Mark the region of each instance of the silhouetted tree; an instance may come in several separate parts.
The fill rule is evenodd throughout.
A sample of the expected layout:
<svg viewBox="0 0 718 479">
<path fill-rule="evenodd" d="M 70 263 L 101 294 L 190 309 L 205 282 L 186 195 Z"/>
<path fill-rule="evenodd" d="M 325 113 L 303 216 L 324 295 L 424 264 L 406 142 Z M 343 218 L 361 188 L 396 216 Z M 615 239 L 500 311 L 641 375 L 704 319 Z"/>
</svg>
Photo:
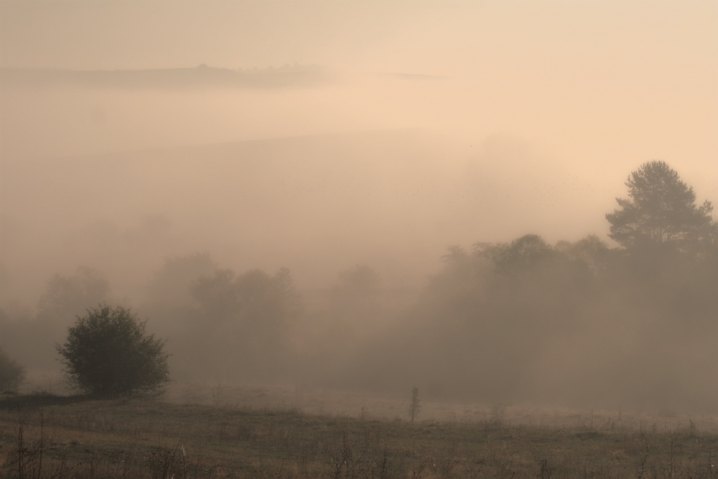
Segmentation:
<svg viewBox="0 0 718 479">
<path fill-rule="evenodd" d="M 192 342 L 186 356 L 190 361 L 186 368 L 195 374 L 205 374 L 208 367 L 216 377 L 227 377 L 231 375 L 261 376 L 265 379 L 283 369 L 289 349 L 290 330 L 294 325 L 292 320 L 300 314 L 301 307 L 299 295 L 294 288 L 290 273 L 287 269 L 282 269 L 272 276 L 261 270 L 253 270 L 237 275 L 233 270 L 217 270 L 212 276 L 202 278 L 195 282 L 191 289 L 195 301 L 194 318 L 188 329 L 188 336 Z"/>
<path fill-rule="evenodd" d="M 348 296 L 357 295 L 364 296 L 376 294 L 380 287 L 380 278 L 377 272 L 368 265 L 357 265 L 351 269 L 341 272 L 337 282 L 332 289 L 335 295 L 340 296 Z"/>
<path fill-rule="evenodd" d="M 524 272 L 533 269 L 546 262 L 556 257 L 556 255 L 552 247 L 545 242 L 539 235 L 532 234 L 522 236 L 508 244 L 495 245 L 476 250 L 477 254 L 489 257 L 499 272 L 506 273 L 515 273 Z"/>
<path fill-rule="evenodd" d="M 650 161 L 631 173 L 626 182 L 628 189 L 628 198 L 617 198 L 619 208 L 605 215 L 610 224 L 610 237 L 627 249 L 633 248 L 670 245 L 679 246 L 698 242 L 710 236 L 713 230 L 712 205 L 708 200 L 698 207 L 693 189 L 681 180 L 677 172 L 662 161 Z"/>
<path fill-rule="evenodd" d="M 11 359 L 0 349 L 0 392 L 9 390 L 10 391 L 15 391 L 24 378 L 24 370 L 20 365 Z"/>
<path fill-rule="evenodd" d="M 217 266 L 208 254 L 192 254 L 183 256 L 168 259 L 151 279 L 147 286 L 140 310 L 152 317 L 155 328 L 176 345 L 184 340 L 180 337 L 186 333 L 185 329 L 195 318 L 193 311 L 195 300 L 193 293 L 193 286 L 204 278 L 209 277 L 219 270 Z"/>
<path fill-rule="evenodd" d="M 57 348 L 68 376 L 74 384 L 86 393 L 102 396 L 113 396 L 136 392 L 147 392 L 159 389 L 169 378 L 164 342 L 145 332 L 145 322 L 139 320 L 130 309 L 102 305 L 88 310 L 86 314 L 77 318 L 75 325 L 70 328 L 65 343 Z"/>
<path fill-rule="evenodd" d="M 91 306 L 107 300 L 110 293 L 110 287 L 108 281 L 96 270 L 85 267 L 77 268 L 76 274 L 66 276 L 57 274 L 49 280 L 45 290 L 38 303 L 38 317 L 42 319 L 49 319 L 53 321 L 64 320 L 71 320 L 75 315 Z"/>
<path fill-rule="evenodd" d="M 605 271 L 612 252 L 608 245 L 595 235 L 589 235 L 573 243 L 566 241 L 557 242 L 556 248 L 568 258 L 582 263 L 591 271 L 595 274 Z"/>
<path fill-rule="evenodd" d="M 203 327 L 211 328 L 215 325 L 231 323 L 258 333 L 262 331 L 266 333 L 279 329 L 287 317 L 292 314 L 297 306 L 298 297 L 294 289 L 289 271 L 281 268 L 274 276 L 260 270 L 251 270 L 238 276 L 232 270 L 217 270 L 213 276 L 201 278 L 192 286 L 192 293 L 206 321 Z"/>
<path fill-rule="evenodd" d="M 210 276 L 216 272 L 219 268 L 207 253 L 196 253 L 167 259 L 161 268 L 154 276 L 148 285 L 147 290 L 146 304 L 153 312 L 168 310 L 175 315 L 178 309 L 187 309 L 192 302 L 191 289 L 195 282 L 204 277 Z"/>
</svg>

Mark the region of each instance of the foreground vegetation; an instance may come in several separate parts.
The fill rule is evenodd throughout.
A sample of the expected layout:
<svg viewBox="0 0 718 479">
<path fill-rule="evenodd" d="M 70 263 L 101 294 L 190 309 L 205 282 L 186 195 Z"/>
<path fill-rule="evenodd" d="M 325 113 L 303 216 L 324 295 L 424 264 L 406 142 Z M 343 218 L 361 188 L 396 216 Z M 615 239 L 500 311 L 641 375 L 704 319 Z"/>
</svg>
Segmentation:
<svg viewBox="0 0 718 479">
<path fill-rule="evenodd" d="M 0 401 L 0 476 L 10 478 L 368 478 L 525 478 L 624 478 L 689 478 L 714 477 L 718 435 L 691 423 L 669 429 L 649 425 L 634 428 L 617 420 L 585 422 L 574 426 L 516 425 L 496 417 L 474 422 L 417 422 L 309 415 L 293 412 L 174 404 L 149 400 L 124 400 L 100 401 L 50 396 L 14 397 Z"/>
</svg>

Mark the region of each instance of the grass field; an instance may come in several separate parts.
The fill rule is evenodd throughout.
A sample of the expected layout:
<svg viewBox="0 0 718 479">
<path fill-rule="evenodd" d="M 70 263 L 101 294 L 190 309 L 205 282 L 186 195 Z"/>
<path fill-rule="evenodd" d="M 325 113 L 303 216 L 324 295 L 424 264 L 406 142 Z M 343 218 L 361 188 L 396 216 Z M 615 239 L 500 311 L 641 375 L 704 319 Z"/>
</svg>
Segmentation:
<svg viewBox="0 0 718 479">
<path fill-rule="evenodd" d="M 422 421 L 412 424 L 402 419 L 373 418 L 368 414 L 356 417 L 311 414 L 288 410 L 265 410 L 244 405 L 192 405 L 143 399 L 103 401 L 45 395 L 11 397 L 0 401 L 0 478 L 437 478 L 705 478 L 717 476 L 718 432 L 681 418 L 670 425 L 641 420 L 591 415 L 572 421 L 536 421 L 532 424 L 496 414 L 474 420 Z"/>
</svg>

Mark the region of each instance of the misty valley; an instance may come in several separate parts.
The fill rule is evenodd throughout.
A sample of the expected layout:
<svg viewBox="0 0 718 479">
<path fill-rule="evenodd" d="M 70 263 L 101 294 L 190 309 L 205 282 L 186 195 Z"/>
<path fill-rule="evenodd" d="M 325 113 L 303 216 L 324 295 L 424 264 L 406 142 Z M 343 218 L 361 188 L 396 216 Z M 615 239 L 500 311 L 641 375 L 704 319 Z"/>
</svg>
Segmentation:
<svg viewBox="0 0 718 479">
<path fill-rule="evenodd" d="M 32 478 L 51 473 L 64 477 L 115 477 L 151 473 L 152 477 L 221 477 L 238 475 L 281 477 L 463 477 L 563 476 L 612 477 L 634 471 L 638 460 L 644 473 L 666 478 L 668 469 L 690 477 L 709 466 L 718 392 L 707 365 L 715 361 L 713 344 L 718 238 L 710 201 L 698 202 L 692 188 L 665 162 L 652 160 L 629 174 L 626 193 L 605 216 L 612 245 L 592 234 L 578 240 L 550 242 L 533 233 L 509 241 L 447 247 L 436 270 L 402 289 L 379 274 L 383 265 L 356 264 L 338 272 L 325 287 L 301 285 L 288 268 L 239 270 L 220 263 L 211 253 L 194 252 L 163 258 L 159 267 L 143 278 L 127 268 L 139 262 L 116 248 L 105 268 L 141 284 L 132 297 L 117 295 L 109 278 L 98 268 L 85 266 L 49 277 L 32 309 L 6 296 L 1 315 L 4 446 L 10 452 L 5 467 Z M 150 219 L 135 236 L 134 249 L 163 237 L 171 229 L 166 218 Z M 84 239 L 93 249 L 112 248 L 115 232 L 98 229 Z M 585 447 L 581 460 L 570 460 L 552 448 L 526 447 L 545 440 L 559 448 Z M 130 441 L 128 434 L 140 434 L 144 444 L 129 451 L 105 441 Z M 87 442 L 102 445 L 89 456 L 75 453 L 77 444 Z M 251 164 L 244 179 L 250 187 L 262 172 Z M 239 447 L 234 453 L 220 452 L 212 441 Z M 607 462 L 603 454 L 619 449 L 623 458 Z M 149 424 L 143 418 L 159 407 L 163 412 Z M 184 427 L 185 416 L 199 429 L 189 435 Z M 662 455 L 667 447 L 672 451 L 669 464 Z"/>
<path fill-rule="evenodd" d="M 718 3 L 714 0 L 449 0 L 151 0 L 0 0 L 0 479 L 520 479 L 705 479 L 718 477 L 718 225 L 715 214 L 718 138 Z"/>
</svg>

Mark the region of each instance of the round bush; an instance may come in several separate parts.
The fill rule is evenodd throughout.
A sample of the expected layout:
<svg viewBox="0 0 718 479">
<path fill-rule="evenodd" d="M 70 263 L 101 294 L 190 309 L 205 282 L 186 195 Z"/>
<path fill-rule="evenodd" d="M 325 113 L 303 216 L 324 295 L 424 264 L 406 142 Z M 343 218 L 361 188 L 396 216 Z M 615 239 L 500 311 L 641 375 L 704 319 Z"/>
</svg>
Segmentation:
<svg viewBox="0 0 718 479">
<path fill-rule="evenodd" d="M 69 329 L 66 342 L 57 348 L 68 376 L 75 385 L 86 393 L 98 396 L 115 396 L 139 392 L 151 392 L 160 389 L 169 379 L 167 356 L 164 351 L 164 342 L 145 332 L 145 322 L 138 319 L 132 311 L 126 308 L 101 305 L 96 308 L 88 310 L 86 314 L 78 317 L 74 325 Z"/>
</svg>

